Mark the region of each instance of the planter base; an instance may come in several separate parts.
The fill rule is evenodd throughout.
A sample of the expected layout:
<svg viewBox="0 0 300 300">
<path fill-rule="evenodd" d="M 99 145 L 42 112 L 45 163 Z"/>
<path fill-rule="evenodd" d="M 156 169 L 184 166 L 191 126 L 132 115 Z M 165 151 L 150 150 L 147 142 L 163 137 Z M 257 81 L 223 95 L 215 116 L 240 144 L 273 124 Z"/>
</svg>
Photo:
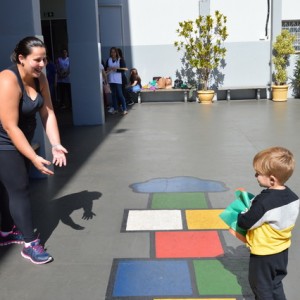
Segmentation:
<svg viewBox="0 0 300 300">
<path fill-rule="evenodd" d="M 200 103 L 205 104 L 211 104 L 215 93 L 214 90 L 208 90 L 204 91 L 200 91 L 196 92 L 198 93 L 198 99 Z"/>
<path fill-rule="evenodd" d="M 288 87 L 288 85 L 272 85 L 272 100 L 275 102 L 283 102 L 287 101 Z"/>
</svg>

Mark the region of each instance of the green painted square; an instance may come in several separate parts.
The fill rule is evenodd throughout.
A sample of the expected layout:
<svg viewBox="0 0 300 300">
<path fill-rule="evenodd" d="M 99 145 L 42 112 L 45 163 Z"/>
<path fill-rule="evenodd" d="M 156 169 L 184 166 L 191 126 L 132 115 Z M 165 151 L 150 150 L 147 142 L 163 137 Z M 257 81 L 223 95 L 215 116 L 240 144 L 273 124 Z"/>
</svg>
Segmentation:
<svg viewBox="0 0 300 300">
<path fill-rule="evenodd" d="M 238 283 L 236 275 L 227 270 L 219 260 L 194 260 L 193 263 L 195 271 L 196 281 L 198 291 L 201 296 L 208 295 L 220 295 L 224 296 L 235 295 L 242 295 L 242 288 Z"/>
<path fill-rule="evenodd" d="M 204 193 L 197 192 L 199 193 L 153 193 L 152 197 L 151 208 L 154 209 L 203 209 L 208 208 L 207 203 L 207 201 Z"/>
</svg>

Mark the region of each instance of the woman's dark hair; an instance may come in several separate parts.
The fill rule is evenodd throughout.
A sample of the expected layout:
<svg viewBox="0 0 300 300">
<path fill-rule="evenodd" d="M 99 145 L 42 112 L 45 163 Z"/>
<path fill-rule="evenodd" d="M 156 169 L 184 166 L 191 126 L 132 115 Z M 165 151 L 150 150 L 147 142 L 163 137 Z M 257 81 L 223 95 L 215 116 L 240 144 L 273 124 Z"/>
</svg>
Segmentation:
<svg viewBox="0 0 300 300">
<path fill-rule="evenodd" d="M 136 68 L 132 68 L 130 71 L 130 82 L 133 83 L 135 81 L 137 81 L 140 86 L 142 86 L 141 83 L 141 79 Z"/>
<path fill-rule="evenodd" d="M 123 53 L 121 49 L 119 48 L 117 48 L 118 53 L 120 58 L 123 59 L 124 57 L 123 58 Z"/>
<path fill-rule="evenodd" d="M 29 54 L 31 54 L 33 46 L 34 47 L 41 47 L 45 48 L 45 44 L 39 39 L 33 36 L 28 36 L 30 37 L 26 37 L 20 41 L 19 42 L 16 46 L 12 54 L 11 55 L 11 61 L 15 63 L 20 64 L 19 57 L 19 55 L 23 55 L 25 59 Z"/>
<path fill-rule="evenodd" d="M 133 75 L 138 75 L 138 72 L 136 68 L 132 68 L 131 70 L 130 68 L 130 73 Z"/>
<path fill-rule="evenodd" d="M 115 51 L 117 59 L 119 59 L 120 56 L 117 48 L 115 47 L 111 47 L 110 49 L 110 53 L 109 51 L 111 57 L 111 52 L 114 51 Z"/>
</svg>

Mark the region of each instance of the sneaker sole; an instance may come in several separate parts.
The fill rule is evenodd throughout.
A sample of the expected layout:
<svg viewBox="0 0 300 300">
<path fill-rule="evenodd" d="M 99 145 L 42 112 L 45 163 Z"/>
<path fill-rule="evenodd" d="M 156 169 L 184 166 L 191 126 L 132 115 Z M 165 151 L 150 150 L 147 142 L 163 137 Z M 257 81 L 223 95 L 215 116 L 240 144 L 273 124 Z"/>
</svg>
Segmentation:
<svg viewBox="0 0 300 300">
<path fill-rule="evenodd" d="M 24 241 L 10 241 L 8 242 L 0 243 L 0 246 L 6 246 L 14 244 L 24 244 Z"/>
<path fill-rule="evenodd" d="M 43 261 L 37 261 L 39 262 L 32 260 L 32 259 L 31 257 L 26 255 L 21 251 L 21 253 L 22 257 L 29 260 L 34 264 L 36 264 L 40 265 L 41 264 L 45 264 L 50 262 L 54 259 L 50 256 L 48 259 L 49 260 Z"/>
</svg>

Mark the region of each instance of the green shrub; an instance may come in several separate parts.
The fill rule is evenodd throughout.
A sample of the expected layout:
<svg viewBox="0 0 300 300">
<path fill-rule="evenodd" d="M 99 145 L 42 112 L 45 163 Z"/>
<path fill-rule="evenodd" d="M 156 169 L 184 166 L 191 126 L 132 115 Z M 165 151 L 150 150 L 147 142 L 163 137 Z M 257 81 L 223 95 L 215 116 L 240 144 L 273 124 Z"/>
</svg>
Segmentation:
<svg viewBox="0 0 300 300">
<path fill-rule="evenodd" d="M 226 56 L 226 48 L 222 45 L 228 36 L 226 24 L 228 18 L 218 11 L 215 11 L 214 15 L 200 16 L 194 20 L 190 20 L 179 22 L 179 27 L 176 31 L 181 41 L 175 41 L 174 44 L 178 51 L 185 50 L 187 60 L 191 66 L 197 70 L 203 83 L 203 89 L 208 90 L 208 83 L 212 74 L 213 70 L 219 66 L 222 59 Z"/>
<path fill-rule="evenodd" d="M 288 77 L 287 72 L 287 68 L 289 61 L 289 59 L 290 55 L 295 53 L 294 42 L 296 38 L 295 36 L 291 34 L 288 30 L 282 30 L 280 34 L 276 37 L 276 41 L 273 44 L 273 61 L 275 70 L 274 73 L 274 77 L 275 85 L 285 85 L 287 82 Z"/>
</svg>

